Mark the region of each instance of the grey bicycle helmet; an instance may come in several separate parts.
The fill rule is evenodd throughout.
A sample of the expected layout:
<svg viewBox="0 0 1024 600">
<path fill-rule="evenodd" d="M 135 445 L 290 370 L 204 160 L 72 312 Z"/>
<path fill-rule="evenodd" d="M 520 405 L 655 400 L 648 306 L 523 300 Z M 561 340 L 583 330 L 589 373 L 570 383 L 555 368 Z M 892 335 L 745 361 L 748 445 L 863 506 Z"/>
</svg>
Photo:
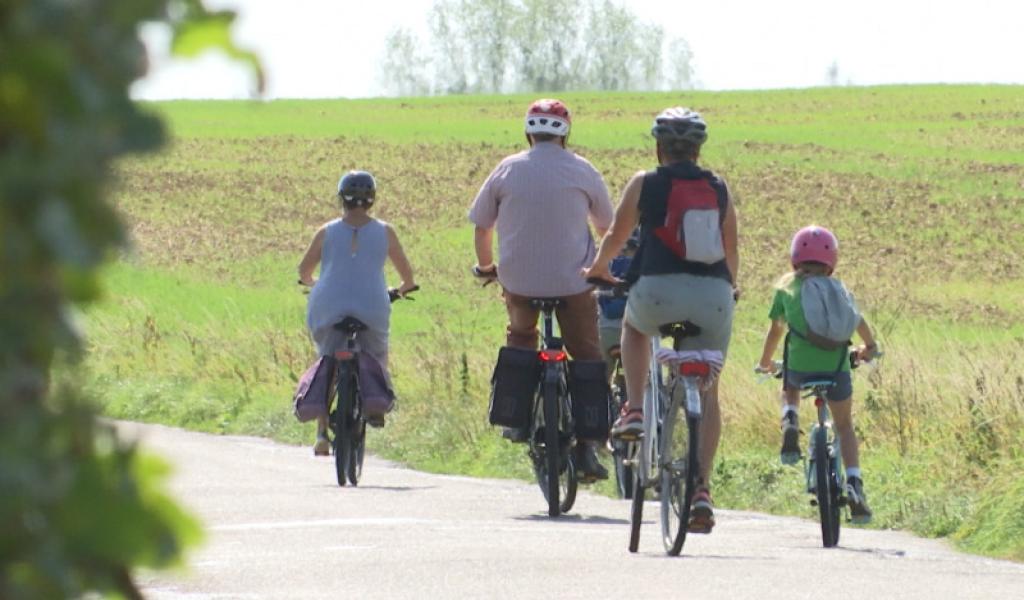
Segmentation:
<svg viewBox="0 0 1024 600">
<path fill-rule="evenodd" d="M 376 185 L 374 177 L 367 171 L 350 171 L 341 177 L 338 183 L 338 195 L 347 206 L 359 207 L 372 205 L 375 199 Z"/>
<path fill-rule="evenodd" d="M 661 141 L 669 142 L 674 141 L 681 141 L 690 143 L 696 146 L 702 145 L 707 139 L 706 123 L 698 112 L 682 107 L 672 107 L 664 110 L 655 117 L 651 132 L 652 136 Z"/>
</svg>

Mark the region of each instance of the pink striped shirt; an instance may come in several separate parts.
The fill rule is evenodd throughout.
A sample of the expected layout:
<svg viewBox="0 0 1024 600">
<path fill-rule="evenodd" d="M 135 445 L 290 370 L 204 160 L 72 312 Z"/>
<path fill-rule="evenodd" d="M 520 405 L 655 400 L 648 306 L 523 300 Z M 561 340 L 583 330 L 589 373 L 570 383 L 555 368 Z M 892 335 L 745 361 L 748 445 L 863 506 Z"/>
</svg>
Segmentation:
<svg viewBox="0 0 1024 600">
<path fill-rule="evenodd" d="M 557 297 L 581 293 L 590 288 L 579 273 L 594 259 L 595 245 L 587 220 L 599 229 L 607 229 L 611 224 L 613 212 L 607 188 L 599 172 L 585 159 L 553 142 L 539 142 L 530 149 L 510 156 L 501 161 L 483 184 L 469 211 L 469 220 L 481 228 L 496 228 L 498 239 L 499 282 L 510 292 L 527 297 Z"/>
</svg>

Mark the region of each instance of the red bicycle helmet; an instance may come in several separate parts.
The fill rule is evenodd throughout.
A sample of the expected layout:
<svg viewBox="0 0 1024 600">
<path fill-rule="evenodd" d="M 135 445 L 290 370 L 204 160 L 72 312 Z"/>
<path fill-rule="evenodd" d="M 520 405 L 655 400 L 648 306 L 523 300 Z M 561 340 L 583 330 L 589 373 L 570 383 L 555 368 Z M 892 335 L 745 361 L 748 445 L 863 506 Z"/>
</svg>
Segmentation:
<svg viewBox="0 0 1024 600">
<path fill-rule="evenodd" d="M 834 270 L 838 259 L 838 240 L 832 232 L 825 228 L 814 225 L 803 228 L 796 233 L 791 244 L 791 262 L 794 267 L 805 262 L 815 262 L 823 264 Z"/>
<path fill-rule="evenodd" d="M 567 107 L 558 99 L 540 99 L 533 102 L 528 109 L 525 119 L 525 133 L 530 134 L 544 133 L 562 136 L 568 136 L 571 125 L 571 115 Z"/>
</svg>

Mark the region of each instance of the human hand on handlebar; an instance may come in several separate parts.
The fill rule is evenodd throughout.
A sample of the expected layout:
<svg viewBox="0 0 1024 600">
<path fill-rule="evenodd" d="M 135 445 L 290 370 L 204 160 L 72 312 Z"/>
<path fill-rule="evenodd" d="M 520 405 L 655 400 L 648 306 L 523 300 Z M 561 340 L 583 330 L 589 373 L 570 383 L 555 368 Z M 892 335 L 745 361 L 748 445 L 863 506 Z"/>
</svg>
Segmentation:
<svg viewBox="0 0 1024 600">
<path fill-rule="evenodd" d="M 876 358 L 882 356 L 882 352 L 878 348 L 877 344 L 870 344 L 862 345 L 856 348 L 856 359 L 857 363 L 870 363 Z"/>
<path fill-rule="evenodd" d="M 420 289 L 418 285 L 412 284 L 404 284 L 398 288 L 393 287 L 388 289 L 389 298 L 392 303 L 400 299 L 414 300 L 409 294 Z"/>
<path fill-rule="evenodd" d="M 482 286 L 485 287 L 497 280 L 497 264 L 492 264 L 483 268 L 479 264 L 472 266 L 472 274 L 478 279 L 483 280 Z"/>
</svg>

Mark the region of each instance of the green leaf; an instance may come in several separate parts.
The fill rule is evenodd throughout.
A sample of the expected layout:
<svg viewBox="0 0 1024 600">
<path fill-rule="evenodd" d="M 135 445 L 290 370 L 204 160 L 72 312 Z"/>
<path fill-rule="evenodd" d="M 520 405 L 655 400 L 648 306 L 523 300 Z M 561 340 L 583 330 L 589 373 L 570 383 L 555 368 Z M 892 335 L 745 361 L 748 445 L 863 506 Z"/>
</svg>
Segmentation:
<svg viewBox="0 0 1024 600">
<path fill-rule="evenodd" d="M 185 20 L 174 25 L 174 33 L 171 45 L 172 54 L 184 57 L 195 57 L 209 50 L 221 50 L 230 57 L 246 64 L 253 72 L 256 78 L 258 90 L 262 92 L 265 84 L 263 71 L 259 59 L 253 52 L 239 48 L 232 39 L 230 29 L 236 14 L 230 10 L 191 15 Z"/>
</svg>

